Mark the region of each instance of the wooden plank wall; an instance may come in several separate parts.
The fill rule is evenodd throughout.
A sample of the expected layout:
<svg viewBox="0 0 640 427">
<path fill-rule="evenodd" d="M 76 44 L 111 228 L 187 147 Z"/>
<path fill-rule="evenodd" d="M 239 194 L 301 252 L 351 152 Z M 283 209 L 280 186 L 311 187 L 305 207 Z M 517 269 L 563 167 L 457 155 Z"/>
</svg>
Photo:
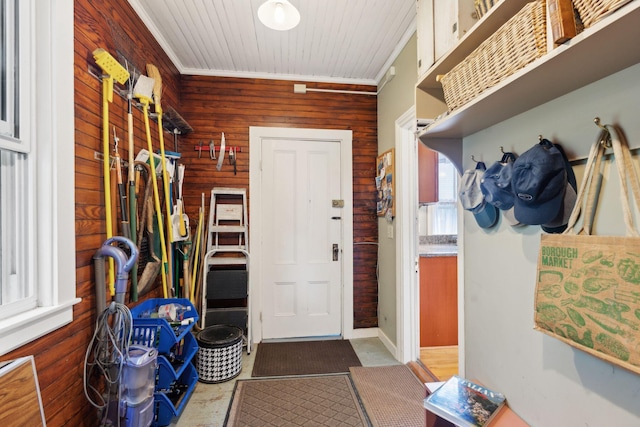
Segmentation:
<svg viewBox="0 0 640 427">
<path fill-rule="evenodd" d="M 376 98 L 371 96 L 309 93 L 302 96 L 293 94 L 293 82 L 263 80 L 181 76 L 130 6 L 127 0 L 112 0 L 108 2 L 77 0 L 75 4 L 75 139 L 76 253 L 77 277 L 77 296 L 83 300 L 74 307 L 73 323 L 0 358 L 6 360 L 34 354 L 47 424 L 51 426 L 97 426 L 95 409 L 87 402 L 83 390 L 83 367 L 85 352 L 94 330 L 96 313 L 92 257 L 105 239 L 102 163 L 94 157 L 101 152 L 101 81 L 94 75 L 99 73 L 92 55 L 94 48 L 103 47 L 116 57 L 119 50 L 142 72 L 148 62 L 155 64 L 162 75 L 163 91 L 162 104 L 165 112 L 170 105 L 181 113 L 195 130 L 179 142 L 188 171 L 185 183 L 186 209 L 191 218 L 196 218 L 202 192 L 207 193 L 214 185 L 248 187 L 248 126 L 281 126 L 349 129 L 353 130 L 354 210 L 354 324 L 356 328 L 377 327 L 376 246 L 360 242 L 377 242 L 377 219 L 375 215 L 375 159 L 377 152 L 377 125 Z M 205 151 L 200 159 L 192 148 L 200 140 L 218 139 L 221 131 L 226 133 L 228 143 L 240 147 L 237 176 L 228 166 L 217 174 Z M 120 155 L 126 159 L 126 100 L 117 94 L 110 106 L 111 122 L 120 138 Z M 146 145 L 141 111 L 134 110 L 136 152 Z M 367 87 L 348 85 L 316 85 L 325 89 L 371 90 Z M 157 285 L 143 298 L 162 297 L 161 288 Z M 154 147 L 158 147 L 157 126 L 151 122 Z M 165 132 L 165 143 L 169 149 L 174 146 L 172 136 Z"/>
<path fill-rule="evenodd" d="M 183 76 L 181 90 L 181 113 L 195 131 L 180 139 L 182 157 L 187 166 L 187 176 L 185 180 L 185 196 L 188 216 L 196 219 L 201 193 L 205 193 L 205 205 L 208 210 L 211 187 L 218 186 L 249 188 L 249 126 L 313 128 L 353 130 L 354 268 L 354 328 L 377 327 L 377 280 L 376 276 L 377 246 L 362 242 L 377 242 L 377 219 L 375 211 L 375 164 L 377 152 L 377 101 L 376 96 L 319 92 L 293 93 L 294 81 L 196 76 Z M 221 171 L 216 170 L 214 160 L 209 159 L 208 144 L 212 138 L 219 148 L 221 132 L 224 132 L 227 146 L 239 147 L 241 151 L 237 154 L 237 175 L 227 162 Z M 357 91 L 372 91 L 370 86 L 307 83 L 308 88 L 337 89 Z M 201 158 L 194 149 L 201 140 L 205 144 Z"/>
<path fill-rule="evenodd" d="M 104 48 L 117 58 L 116 48 L 122 49 L 143 71 L 147 62 L 156 64 L 163 77 L 163 106 L 178 106 L 179 73 L 133 11 L 127 0 L 113 0 L 106 2 L 76 0 L 75 5 L 75 71 L 75 140 L 76 254 L 67 254 L 76 258 L 77 294 L 83 301 L 74 307 L 74 322 L 1 358 L 7 360 L 26 355 L 34 355 L 47 424 L 51 426 L 97 426 L 96 411 L 86 400 L 83 390 L 83 368 L 85 352 L 95 328 L 96 308 L 92 257 L 105 239 L 103 182 L 101 161 L 94 159 L 94 152 L 102 153 L 101 124 L 102 110 L 101 105 L 102 83 L 93 73 L 98 73 L 92 53 L 98 47 Z M 120 156 L 127 157 L 125 130 L 126 126 L 126 101 L 121 97 L 114 94 L 114 101 L 110 106 L 111 122 L 120 138 Z M 141 112 L 137 109 L 134 113 L 136 132 L 136 151 L 146 145 Z M 160 288 L 156 286 L 146 297 L 161 297 Z M 151 130 L 157 147 L 157 127 L 152 122 Z"/>
</svg>

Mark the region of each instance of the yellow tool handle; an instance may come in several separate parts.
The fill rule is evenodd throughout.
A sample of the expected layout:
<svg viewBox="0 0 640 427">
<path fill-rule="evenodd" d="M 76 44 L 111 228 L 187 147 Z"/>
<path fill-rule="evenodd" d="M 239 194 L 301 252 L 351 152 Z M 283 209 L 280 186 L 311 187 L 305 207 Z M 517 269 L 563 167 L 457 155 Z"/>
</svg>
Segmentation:
<svg viewBox="0 0 640 427">
<path fill-rule="evenodd" d="M 150 172 L 153 177 L 152 181 L 153 185 L 154 202 L 157 216 L 158 228 L 161 246 L 163 267 L 161 271 L 163 290 L 163 297 L 168 299 L 168 290 L 167 277 L 169 272 L 168 265 L 167 250 L 164 231 L 164 225 L 162 217 L 162 211 L 159 198 L 159 191 L 155 171 L 155 162 L 153 152 L 152 142 L 149 124 L 148 108 L 149 104 L 149 100 L 144 98 L 139 98 L 143 108 L 144 120 L 149 154 Z"/>
<path fill-rule="evenodd" d="M 199 212 L 199 217 L 197 229 L 196 246 L 194 255 L 193 270 L 191 276 L 191 285 L 190 289 L 191 293 L 190 298 L 191 302 L 195 304 L 195 289 L 198 266 L 200 256 L 201 232 L 203 220 L 203 213 L 201 208 Z"/>
<path fill-rule="evenodd" d="M 103 164 L 103 177 L 105 200 L 105 212 L 106 234 L 107 239 L 113 238 L 111 196 L 110 163 L 110 157 L 109 142 L 110 138 L 109 127 L 109 94 L 113 92 L 113 78 L 103 78 L 103 94 L 102 98 L 103 104 Z M 115 285 L 114 262 L 113 258 L 109 257 L 109 279 L 108 283 L 111 297 L 115 295 Z"/>
</svg>

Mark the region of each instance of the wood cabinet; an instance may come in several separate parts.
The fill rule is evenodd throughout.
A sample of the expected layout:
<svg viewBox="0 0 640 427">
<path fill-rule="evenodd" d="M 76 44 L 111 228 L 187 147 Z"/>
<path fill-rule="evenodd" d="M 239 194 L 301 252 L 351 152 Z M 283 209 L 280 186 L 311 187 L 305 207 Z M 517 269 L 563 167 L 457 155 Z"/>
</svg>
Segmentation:
<svg viewBox="0 0 640 427">
<path fill-rule="evenodd" d="M 418 184 L 419 194 L 418 203 L 433 203 L 438 201 L 438 153 L 430 149 L 422 143 L 418 141 L 418 175 L 419 182 Z"/>
<path fill-rule="evenodd" d="M 421 257 L 419 266 L 420 284 L 420 347 L 458 345 L 457 279 L 457 256 L 443 256 L 441 257 Z"/>
</svg>

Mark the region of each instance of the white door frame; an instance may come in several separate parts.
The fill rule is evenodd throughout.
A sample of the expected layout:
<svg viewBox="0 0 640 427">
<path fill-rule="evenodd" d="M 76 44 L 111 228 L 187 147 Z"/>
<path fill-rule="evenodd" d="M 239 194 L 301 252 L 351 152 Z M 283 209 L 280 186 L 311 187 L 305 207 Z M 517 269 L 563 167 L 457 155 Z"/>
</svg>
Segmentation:
<svg viewBox="0 0 640 427">
<path fill-rule="evenodd" d="M 352 155 L 352 131 L 348 130 L 266 127 L 258 127 L 250 126 L 249 131 L 250 172 L 249 177 L 249 236 L 250 258 L 249 275 L 250 279 L 249 294 L 251 301 L 251 324 L 253 340 L 258 344 L 262 339 L 262 323 L 261 319 L 262 305 L 261 295 L 262 291 L 261 235 L 262 199 L 261 176 L 262 139 L 278 138 L 276 139 L 336 141 L 340 143 L 341 167 L 341 191 L 344 202 L 342 228 L 342 337 L 348 339 L 353 337 L 353 200 Z"/>
<path fill-rule="evenodd" d="M 405 364 L 419 359 L 419 324 L 420 320 L 418 274 L 418 239 L 417 218 L 418 208 L 417 138 L 415 138 L 416 114 L 414 105 L 395 121 L 395 145 L 396 161 L 399 166 L 396 170 L 396 231 L 396 306 L 397 328 L 396 359 Z M 407 132 L 415 137 L 407 138 Z"/>
</svg>

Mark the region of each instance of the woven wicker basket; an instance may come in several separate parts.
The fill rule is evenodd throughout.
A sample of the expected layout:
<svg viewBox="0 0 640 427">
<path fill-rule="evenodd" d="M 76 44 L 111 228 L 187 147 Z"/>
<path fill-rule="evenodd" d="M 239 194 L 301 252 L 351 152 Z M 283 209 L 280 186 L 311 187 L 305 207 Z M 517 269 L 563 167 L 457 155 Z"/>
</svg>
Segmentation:
<svg viewBox="0 0 640 427">
<path fill-rule="evenodd" d="M 545 0 L 538 0 L 529 3 L 472 52 L 469 56 L 440 78 L 444 92 L 445 101 L 450 111 L 462 106 L 483 92 L 538 58 L 546 54 L 546 23 Z"/>
<path fill-rule="evenodd" d="M 588 28 L 609 12 L 613 11 L 625 4 L 629 2 L 629 0 L 573 0 L 574 5 L 578 12 L 585 28 Z"/>
</svg>

